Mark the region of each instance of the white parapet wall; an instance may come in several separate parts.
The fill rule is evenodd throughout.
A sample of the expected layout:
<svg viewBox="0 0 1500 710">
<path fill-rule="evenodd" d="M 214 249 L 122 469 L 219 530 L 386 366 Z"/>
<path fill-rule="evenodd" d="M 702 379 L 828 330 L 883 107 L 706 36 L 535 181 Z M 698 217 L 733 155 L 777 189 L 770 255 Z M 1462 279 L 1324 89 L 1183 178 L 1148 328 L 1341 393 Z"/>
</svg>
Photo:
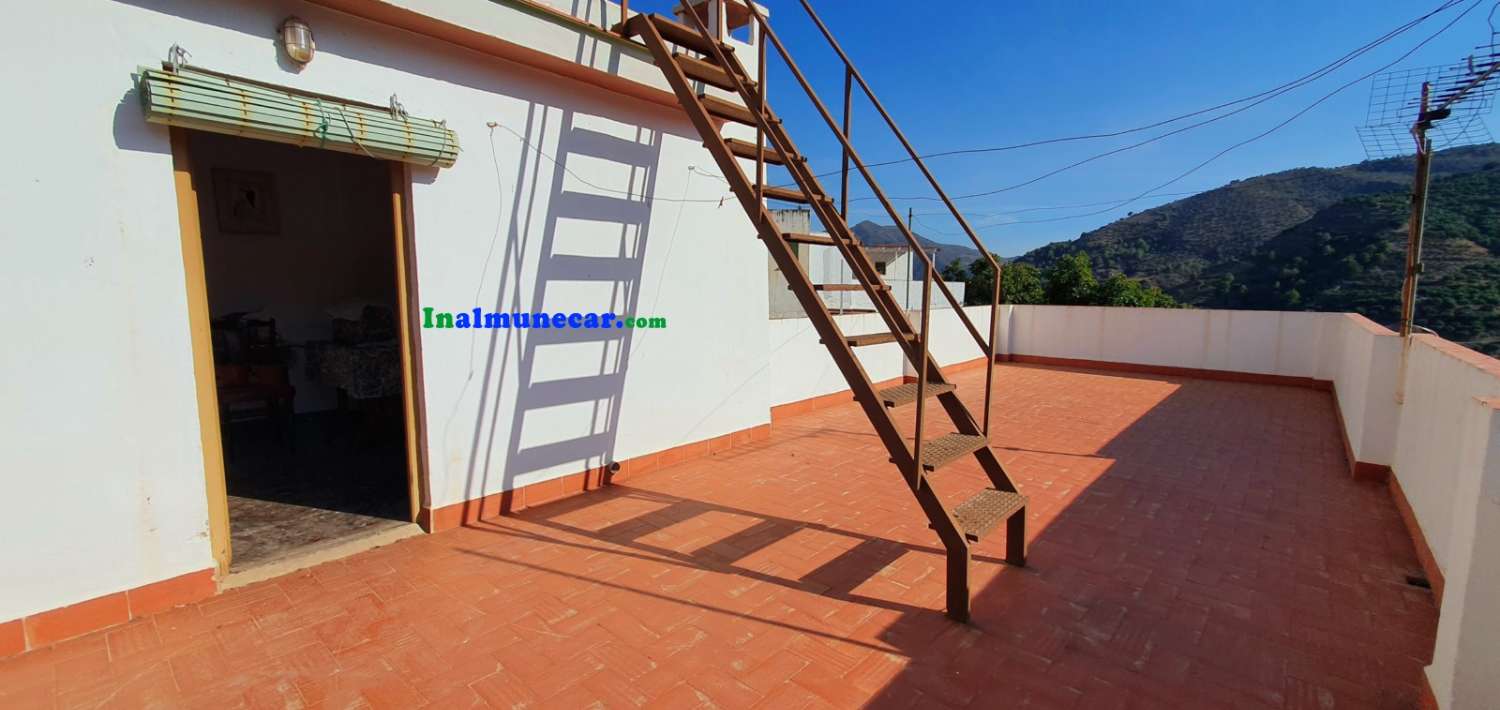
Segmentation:
<svg viewBox="0 0 1500 710">
<path fill-rule="evenodd" d="M 770 320 L 768 374 L 770 386 L 769 401 L 772 406 L 788 404 L 848 390 L 849 384 L 832 360 L 809 319 L 805 318 L 780 318 Z M 904 357 L 897 343 L 888 343 L 856 348 L 856 354 L 870 379 L 877 382 L 900 378 L 903 372 Z M 849 335 L 880 332 L 886 329 L 879 315 L 872 314 L 857 314 L 834 317 L 841 331 Z"/>
<path fill-rule="evenodd" d="M 1496 396 L 1500 394 L 1500 362 L 1435 337 L 1423 335 L 1414 337 L 1407 355 L 1407 372 L 1394 447 L 1394 472 L 1443 577 L 1442 604 L 1436 650 L 1427 675 L 1441 708 L 1500 708 L 1500 565 L 1500 417 L 1496 417 Z"/>
<path fill-rule="evenodd" d="M 849 385 L 830 357 L 808 318 L 782 318 L 770 320 L 769 366 L 770 402 L 772 406 L 789 404 L 848 390 Z M 985 357 L 983 352 L 952 309 L 932 310 L 931 347 L 934 358 L 942 365 L 950 365 Z M 855 348 L 856 355 L 869 378 L 875 382 L 891 381 L 913 373 L 898 343 L 886 344 Z M 877 314 L 858 314 L 834 317 L 841 331 L 847 335 L 887 332 L 885 324 Z M 988 327 L 990 309 L 986 307 L 968 307 L 964 310 L 982 335 Z M 912 314 L 913 324 L 919 323 L 919 315 Z"/>
<path fill-rule="evenodd" d="M 1003 352 L 1049 357 L 1310 378 L 1318 376 L 1324 327 L 1342 315 L 1317 313 L 1052 306 L 1010 306 L 1009 318 L 1001 320 L 1000 337 Z"/>
<path fill-rule="evenodd" d="M 1390 471 L 1399 505 L 1408 511 L 1419 556 L 1435 575 L 1442 610 L 1434 658 L 1426 673 L 1440 708 L 1500 708 L 1500 599 L 1500 417 L 1494 415 L 1500 393 L 1500 362 L 1433 336 L 1415 336 L 1410 342 L 1358 315 L 1333 313 L 1191 310 L 1042 306 L 1006 306 L 997 331 L 1001 353 L 1023 360 L 1122 364 L 1208 375 L 1234 373 L 1330 387 L 1337 402 L 1354 470 Z"/>
</svg>

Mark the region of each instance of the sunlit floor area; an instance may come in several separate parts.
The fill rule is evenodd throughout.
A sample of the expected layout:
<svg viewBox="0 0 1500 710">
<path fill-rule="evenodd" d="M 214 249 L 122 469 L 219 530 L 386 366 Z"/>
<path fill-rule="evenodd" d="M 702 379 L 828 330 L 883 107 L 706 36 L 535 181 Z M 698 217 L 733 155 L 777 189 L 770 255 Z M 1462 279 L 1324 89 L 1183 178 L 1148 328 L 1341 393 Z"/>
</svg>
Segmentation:
<svg viewBox="0 0 1500 710">
<path fill-rule="evenodd" d="M 854 403 L 774 422 L 772 439 L 654 472 L 630 471 L 620 485 L 470 527 L 406 540 L 1 662 L 0 706 L 179 704 L 416 707 L 546 706 L 767 707 L 1414 707 L 1437 619 L 1432 593 L 1408 580 L 1421 572 L 1411 542 L 1385 487 L 1350 479 L 1330 393 L 1311 389 L 1023 366 L 999 367 L 993 443 L 1031 501 L 1029 567 L 1002 565 L 1005 539 L 998 533 L 977 546 L 972 625 L 957 625 L 943 616 L 944 564 L 940 546 Z M 973 463 L 946 467 L 934 478 L 944 496 L 965 497 L 985 484 Z M 954 378 L 977 406 L 984 390 L 982 369 Z M 947 433 L 940 408 L 932 408 L 929 432 Z"/>
</svg>

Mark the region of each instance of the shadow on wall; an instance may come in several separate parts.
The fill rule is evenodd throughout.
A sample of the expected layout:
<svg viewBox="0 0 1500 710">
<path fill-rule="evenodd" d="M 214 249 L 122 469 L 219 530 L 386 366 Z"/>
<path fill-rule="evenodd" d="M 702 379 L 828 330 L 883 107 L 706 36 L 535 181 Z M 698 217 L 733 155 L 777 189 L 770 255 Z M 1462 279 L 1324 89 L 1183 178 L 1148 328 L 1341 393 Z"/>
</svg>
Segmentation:
<svg viewBox="0 0 1500 710">
<path fill-rule="evenodd" d="M 466 498 L 480 492 L 511 490 L 532 481 L 517 481 L 528 474 L 565 467 L 559 474 L 599 469 L 613 461 L 621 403 L 632 339 L 631 329 L 575 329 L 492 330 L 465 484 Z M 495 306 L 496 311 L 537 313 L 612 312 L 622 316 L 634 313 L 638 304 L 662 134 L 633 126 L 629 138 L 578 126 L 580 114 L 564 109 L 541 242 L 536 247 L 537 270 L 530 297 L 522 297 L 519 282 L 508 286 L 503 278 Z M 499 486 L 489 478 L 502 415 L 500 392 L 513 346 L 517 352 L 515 401 Z M 606 189 L 591 193 L 565 189 L 571 159 L 585 159 L 604 183 L 629 185 L 622 195 Z M 530 240 L 512 217 L 512 238 L 507 240 L 501 269 L 508 278 L 519 269 Z M 518 190 L 511 215 L 520 214 L 522 194 Z M 541 144 L 543 136 L 532 137 L 529 120 L 527 142 Z M 493 381 L 489 373 L 498 361 L 501 377 Z M 545 128 L 547 109 L 537 123 Z"/>
<path fill-rule="evenodd" d="M 574 0 L 569 13 L 599 27 L 612 27 L 620 18 L 621 9 L 618 4 L 612 4 L 607 0 Z M 605 70 L 611 73 L 618 73 L 621 57 L 620 46 L 580 32 L 574 61 L 593 66 L 598 53 L 602 50 L 609 52 L 609 60 Z"/>
<path fill-rule="evenodd" d="M 476 254 L 474 279 L 496 311 L 633 312 L 637 303 L 657 168 L 664 135 L 696 136 L 679 112 L 667 107 L 628 102 L 558 77 L 499 65 L 496 60 L 314 6 L 298 5 L 295 11 L 317 29 L 320 53 L 370 65 L 373 72 L 389 69 L 392 83 L 380 91 L 398 90 L 418 77 L 479 91 L 525 107 L 525 121 L 499 126 L 526 143 L 517 168 L 502 180 L 499 165 L 494 176 L 515 193 L 493 205 L 497 227 L 489 256 Z M 474 331 L 468 379 L 449 410 L 431 412 L 435 446 L 467 449 L 468 459 L 434 484 L 446 486 L 462 475 L 464 499 L 511 488 L 526 474 L 566 466 L 565 475 L 611 460 L 631 334 L 623 329 L 610 333 L 598 331 Z M 303 85 L 277 58 L 273 32 L 287 10 L 244 0 L 207 4 L 173 0 L 119 0 L 148 11 L 268 40 L 264 65 L 281 67 L 288 85 Z M 166 149 L 166 130 L 139 119 L 135 90 L 126 86 L 114 119 L 117 143 L 145 150 Z M 483 114 L 453 115 L 451 124 L 468 143 L 468 160 L 487 162 Z M 211 69 L 235 71 L 211 46 L 189 47 L 192 63 Z M 611 67 L 621 61 L 620 48 L 596 37 L 580 39 L 579 60 L 590 52 L 611 51 Z M 428 104 L 422 92 L 414 89 L 406 100 L 412 113 L 443 117 L 447 108 Z M 623 195 L 584 186 L 566 172 L 571 161 L 594 182 L 612 187 L 629 186 Z M 428 185 L 445 178 L 442 172 L 415 168 L 412 181 Z M 532 232 L 532 206 L 548 210 L 540 239 Z M 348 91 L 349 99 L 384 102 L 366 86 Z M 588 372 L 559 373 L 554 364 L 592 362 Z M 582 0 L 578 12 L 601 13 L 603 8 L 592 0 Z M 517 398 L 514 412 L 500 411 L 513 388 Z M 534 263 L 538 271 L 529 295 L 524 278 Z M 538 437 L 566 430 L 574 434 L 551 442 Z M 552 168 L 551 187 L 533 178 Z M 142 56 L 139 63 L 152 64 L 161 58 Z M 608 253 L 598 251 L 606 241 L 614 245 Z M 505 440 L 503 455 L 493 446 Z"/>
</svg>

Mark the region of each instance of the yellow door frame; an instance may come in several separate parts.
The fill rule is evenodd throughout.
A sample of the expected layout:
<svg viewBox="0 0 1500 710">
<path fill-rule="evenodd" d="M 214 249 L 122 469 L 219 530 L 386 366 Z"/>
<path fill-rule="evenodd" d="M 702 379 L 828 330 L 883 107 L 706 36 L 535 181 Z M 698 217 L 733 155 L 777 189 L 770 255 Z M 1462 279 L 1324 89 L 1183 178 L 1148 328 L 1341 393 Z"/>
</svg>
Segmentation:
<svg viewBox="0 0 1500 710">
<path fill-rule="evenodd" d="M 189 150 L 188 128 L 169 127 L 170 141 L 187 295 L 188 316 L 205 479 L 210 543 L 219 576 L 227 575 L 232 558 L 227 491 L 212 345 L 211 327 L 198 196 L 193 180 Z M 427 458 L 424 393 L 416 302 L 410 295 L 416 292 L 415 251 L 411 236 L 410 178 L 405 164 L 388 161 L 400 327 L 400 343 L 410 520 L 417 522 L 428 495 L 426 462 Z"/>
<path fill-rule="evenodd" d="M 409 491 L 410 520 L 420 523 L 426 532 L 431 532 L 430 523 L 422 514 L 429 497 L 426 463 L 428 459 L 425 412 L 425 401 L 418 312 L 419 304 L 412 295 L 418 293 L 415 246 L 412 236 L 411 182 L 408 166 L 401 162 L 388 161 L 397 282 L 400 348 Z"/>
<path fill-rule="evenodd" d="M 219 410 L 213 357 L 211 328 L 198 200 L 192 176 L 186 129 L 171 127 L 169 131 L 187 294 L 187 305 L 207 498 L 210 544 L 219 577 L 227 574 L 232 555 L 228 511 L 228 505 Z"/>
</svg>

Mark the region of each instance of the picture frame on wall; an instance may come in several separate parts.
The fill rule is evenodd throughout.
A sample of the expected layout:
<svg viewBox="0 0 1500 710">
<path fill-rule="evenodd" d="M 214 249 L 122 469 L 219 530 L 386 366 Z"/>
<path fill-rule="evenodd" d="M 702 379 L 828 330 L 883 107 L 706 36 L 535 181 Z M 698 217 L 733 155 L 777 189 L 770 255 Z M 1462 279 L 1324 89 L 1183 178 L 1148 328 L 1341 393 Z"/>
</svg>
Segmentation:
<svg viewBox="0 0 1500 710">
<path fill-rule="evenodd" d="M 274 175 L 268 172 L 215 168 L 213 172 L 214 192 L 218 227 L 220 232 L 227 234 L 275 235 L 280 233 L 280 216 Z"/>
</svg>

